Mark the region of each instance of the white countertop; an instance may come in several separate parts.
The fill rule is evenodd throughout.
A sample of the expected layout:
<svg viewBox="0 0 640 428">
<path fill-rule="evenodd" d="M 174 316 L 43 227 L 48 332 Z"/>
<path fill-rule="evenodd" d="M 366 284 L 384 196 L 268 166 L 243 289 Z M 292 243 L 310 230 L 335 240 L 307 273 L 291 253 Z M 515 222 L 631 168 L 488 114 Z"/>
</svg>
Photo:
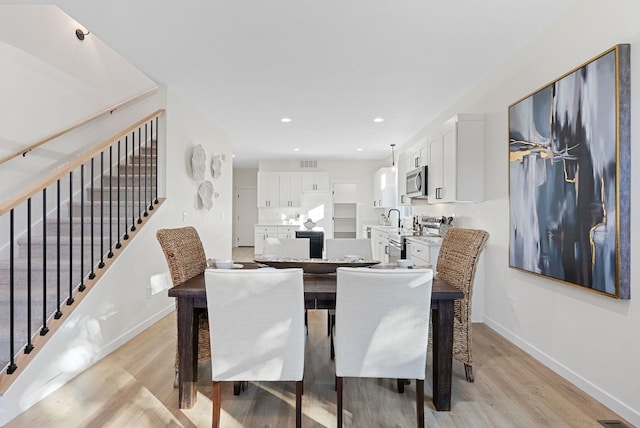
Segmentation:
<svg viewBox="0 0 640 428">
<path fill-rule="evenodd" d="M 305 230 L 318 231 L 324 231 L 324 227 L 317 226 L 312 229 L 308 229 L 303 225 L 288 224 L 276 223 L 261 223 L 259 224 L 254 224 L 254 227 L 281 227 L 294 228 L 292 229 L 307 231 Z"/>
<path fill-rule="evenodd" d="M 429 245 L 435 245 L 440 246 L 443 238 L 439 236 L 427 236 L 416 235 L 412 236 L 408 236 L 405 238 L 407 241 L 411 241 L 428 244 Z"/>
</svg>

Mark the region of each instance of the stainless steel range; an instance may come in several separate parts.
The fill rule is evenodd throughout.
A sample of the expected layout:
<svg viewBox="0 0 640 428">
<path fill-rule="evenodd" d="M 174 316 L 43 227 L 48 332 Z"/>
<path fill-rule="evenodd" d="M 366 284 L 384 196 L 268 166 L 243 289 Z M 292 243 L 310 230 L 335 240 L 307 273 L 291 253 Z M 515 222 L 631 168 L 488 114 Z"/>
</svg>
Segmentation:
<svg viewBox="0 0 640 428">
<path fill-rule="evenodd" d="M 448 228 L 452 224 L 454 217 L 452 216 L 447 217 L 443 216 L 437 217 L 423 216 L 419 218 L 419 223 L 422 228 L 422 236 L 444 236 L 443 230 Z"/>
</svg>

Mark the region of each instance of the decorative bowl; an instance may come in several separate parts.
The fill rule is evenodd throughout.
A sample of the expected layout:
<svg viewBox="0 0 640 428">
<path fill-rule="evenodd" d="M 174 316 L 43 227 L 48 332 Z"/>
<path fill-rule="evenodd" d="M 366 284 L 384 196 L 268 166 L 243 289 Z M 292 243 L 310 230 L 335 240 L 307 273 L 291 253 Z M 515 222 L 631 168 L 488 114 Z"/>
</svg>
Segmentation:
<svg viewBox="0 0 640 428">
<path fill-rule="evenodd" d="M 304 224 L 305 228 L 309 230 L 313 229 L 316 225 L 316 222 L 313 221 L 309 219 L 304 222 Z"/>
<path fill-rule="evenodd" d="M 398 267 L 405 268 L 413 267 L 414 266 L 414 262 L 412 260 L 404 259 L 398 259 L 397 262 Z"/>
<path fill-rule="evenodd" d="M 234 265 L 234 264 L 233 260 L 216 260 L 215 263 L 217 269 L 232 269 Z"/>
</svg>

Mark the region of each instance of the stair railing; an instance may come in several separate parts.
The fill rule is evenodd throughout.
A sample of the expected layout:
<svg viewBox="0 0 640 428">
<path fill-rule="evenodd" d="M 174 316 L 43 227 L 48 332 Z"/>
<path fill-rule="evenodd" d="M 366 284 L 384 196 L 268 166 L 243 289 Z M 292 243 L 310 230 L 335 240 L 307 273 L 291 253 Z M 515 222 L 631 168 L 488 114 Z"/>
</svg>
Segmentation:
<svg viewBox="0 0 640 428">
<path fill-rule="evenodd" d="M 52 323 L 68 315 L 77 299 L 83 295 L 89 283 L 95 282 L 109 259 L 113 259 L 123 248 L 124 244 L 161 201 L 158 195 L 158 178 L 157 145 L 160 119 L 165 110 L 157 110 L 130 127 L 93 148 L 0 206 L 0 224 L 8 224 L 8 260 L 0 260 L 0 367 L 5 368 L 8 375 L 14 374 L 19 367 L 18 360 L 26 362 L 30 354 L 45 342 Z"/>
</svg>

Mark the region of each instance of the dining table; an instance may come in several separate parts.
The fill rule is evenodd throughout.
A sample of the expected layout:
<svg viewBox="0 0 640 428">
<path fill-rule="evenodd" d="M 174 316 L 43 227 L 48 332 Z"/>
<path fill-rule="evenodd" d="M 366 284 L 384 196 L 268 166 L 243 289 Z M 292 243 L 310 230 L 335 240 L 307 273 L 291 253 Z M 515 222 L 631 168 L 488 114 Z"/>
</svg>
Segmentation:
<svg viewBox="0 0 640 428">
<path fill-rule="evenodd" d="M 193 407 L 197 398 L 198 365 L 197 361 L 198 339 L 198 316 L 207 310 L 207 303 L 204 272 L 168 290 L 168 296 L 177 299 L 177 324 L 179 388 L 179 408 L 188 409 Z M 454 312 L 454 301 L 465 297 L 461 290 L 445 281 L 434 278 L 432 288 L 431 303 L 433 358 L 433 395 L 432 399 L 435 409 L 439 411 L 449 411 L 451 407 L 452 365 Z M 303 273 L 305 308 L 309 310 L 318 309 L 335 309 L 337 275 L 333 273 Z M 259 263 L 243 263 L 243 268 L 259 268 Z"/>
</svg>

